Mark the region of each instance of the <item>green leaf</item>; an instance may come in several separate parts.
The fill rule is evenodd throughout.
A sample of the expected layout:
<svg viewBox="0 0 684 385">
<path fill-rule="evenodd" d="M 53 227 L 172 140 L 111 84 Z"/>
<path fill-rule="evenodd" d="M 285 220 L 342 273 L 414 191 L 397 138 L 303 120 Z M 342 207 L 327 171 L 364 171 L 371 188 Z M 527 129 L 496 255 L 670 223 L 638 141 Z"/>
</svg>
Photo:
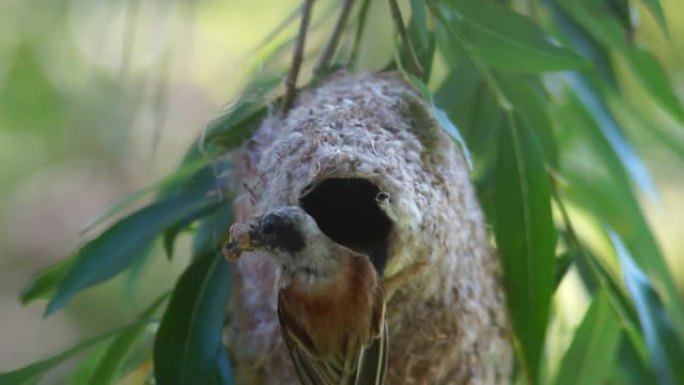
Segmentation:
<svg viewBox="0 0 684 385">
<path fill-rule="evenodd" d="M 608 95 L 607 101 L 612 109 L 618 117 L 623 117 L 623 125 L 630 129 L 634 133 L 640 134 L 644 133 L 651 136 L 658 141 L 659 144 L 665 146 L 671 151 L 684 163 L 684 131 L 681 126 L 672 122 L 668 122 L 653 115 L 644 112 L 640 107 L 637 102 L 628 103 L 618 95 L 612 93 Z M 639 143 L 638 138 L 641 138 L 635 135 L 634 143 Z"/>
<path fill-rule="evenodd" d="M 108 347 L 106 343 L 103 343 L 93 348 L 82 358 L 79 361 L 71 371 L 68 381 L 65 381 L 65 384 L 72 385 L 88 385 L 93 372 L 95 368 L 102 358 L 105 352 Z"/>
<path fill-rule="evenodd" d="M 153 321 L 145 320 L 131 324 L 115 330 L 90 339 L 83 342 L 68 350 L 53 356 L 49 358 L 10 372 L 0 373 L 0 385 L 28 385 L 33 384 L 39 380 L 46 372 L 54 367 L 86 350 L 102 343 L 113 337 L 132 330 L 143 329 Z"/>
<path fill-rule="evenodd" d="M 160 194 L 162 198 L 167 197 L 190 195 L 198 188 L 204 188 L 208 190 L 213 186 L 217 186 L 223 183 L 219 178 L 227 173 L 231 166 L 230 162 L 224 161 L 216 161 L 207 167 L 203 168 L 183 184 L 176 186 L 172 189 L 165 190 Z M 172 257 L 176 237 L 183 231 L 187 229 L 191 224 L 200 219 L 211 214 L 215 211 L 216 206 L 211 206 L 199 209 L 188 215 L 181 221 L 175 223 L 163 232 L 163 246 L 168 258 Z M 221 190 L 218 194 L 224 194 Z"/>
<path fill-rule="evenodd" d="M 109 346 L 93 371 L 88 383 L 92 385 L 101 385 L 114 384 L 119 377 L 126 360 L 130 354 L 131 346 L 144 334 L 145 328 L 140 328 L 127 331 L 120 334 Z M 152 317 L 157 310 L 165 303 L 171 293 L 169 292 L 163 294 L 151 303 L 137 318 L 141 321 Z"/>
<path fill-rule="evenodd" d="M 472 169 L 472 160 L 467 146 L 459 131 L 444 111 L 435 105 L 432 94 L 426 84 L 425 84 L 420 80 L 409 74 L 405 74 L 405 75 L 409 81 L 429 104 L 433 116 L 441 127 L 445 130 L 460 147 L 461 149 L 469 169 Z"/>
<path fill-rule="evenodd" d="M 549 36 L 530 19 L 499 6 L 475 0 L 446 0 L 439 2 L 445 6 L 439 8 L 438 20 L 454 35 L 453 43 L 462 45 L 466 51 L 472 52 L 487 65 L 503 70 L 518 72 L 535 72 L 556 71 L 589 67 L 591 63 L 574 52 L 560 45 Z"/>
<path fill-rule="evenodd" d="M 609 231 L 609 234 L 621 263 L 625 284 L 636 307 L 641 327 L 649 354 L 651 365 L 660 383 L 664 385 L 684 383 L 684 369 L 681 364 L 682 357 L 684 357 L 684 343 L 672 326 L 663 306 L 659 296 L 647 276 L 636 263 L 619 236 L 614 231 Z"/>
<path fill-rule="evenodd" d="M 210 151 L 212 147 L 218 145 L 218 152 L 225 153 L 226 149 L 231 149 L 239 146 L 255 132 L 268 113 L 266 96 L 274 87 L 280 83 L 280 78 L 265 76 L 264 78 L 250 83 L 238 100 L 230 106 L 216 118 L 209 123 L 202 134 L 189 149 L 185 156 L 182 164 L 190 163 L 211 155 Z"/>
<path fill-rule="evenodd" d="M 539 87 L 535 87 L 532 81 L 528 81 L 523 77 L 510 74 L 500 74 L 497 78 L 498 84 L 504 93 L 511 102 L 519 115 L 523 116 L 527 123 L 535 132 L 536 137 L 538 138 L 543 152 L 546 163 L 557 170 L 559 160 L 558 151 L 554 135 L 552 123 L 549 115 L 547 103 L 543 96 Z"/>
<path fill-rule="evenodd" d="M 175 288 L 169 305 L 163 317 L 154 345 L 155 377 L 158 383 L 167 385 L 182 384 L 232 384 L 226 355 L 221 344 L 221 337 L 230 284 L 230 275 L 229 266 L 220 253 L 210 253 L 193 263 L 180 278 Z"/>
<path fill-rule="evenodd" d="M 206 159 L 199 159 L 195 161 L 185 164 L 177 170 L 155 183 L 140 190 L 128 195 L 115 203 L 107 209 L 95 219 L 89 223 L 81 230 L 81 234 L 87 233 L 138 201 L 144 197 L 154 192 L 172 189 L 177 185 L 185 183 L 187 179 L 197 173 L 203 167 L 207 165 Z"/>
<path fill-rule="evenodd" d="M 63 278 L 66 273 L 70 270 L 74 263 L 75 259 L 71 257 L 59 261 L 45 268 L 33 276 L 29 282 L 23 289 L 20 295 L 21 302 L 25 305 L 37 299 L 49 299 L 54 293 L 59 283 Z"/>
<path fill-rule="evenodd" d="M 494 232 L 502 260 L 506 291 L 513 327 L 522 349 L 521 366 L 529 383 L 536 383 L 540 364 L 553 289 L 554 269 L 554 254 L 556 235 L 551 213 L 550 189 L 540 150 L 532 130 L 520 119 L 509 115 L 505 124 L 500 131 L 496 172 Z"/>
<path fill-rule="evenodd" d="M 440 125 L 460 146 L 465 158 L 467 164 L 469 169 L 473 167 L 470 153 L 466 144 L 457 127 L 453 123 L 445 112 L 441 109 L 437 107 L 432 103 L 432 111 L 435 118 Z"/>
<path fill-rule="evenodd" d="M 599 291 L 593 301 L 582 322 L 575 333 L 573 340 L 568 350 L 564 355 L 554 385 L 600 385 L 604 384 L 612 369 L 620 340 L 620 332 L 619 321 L 609 302 L 607 295 L 604 291 Z"/>
<path fill-rule="evenodd" d="M 661 5 L 660 0 L 641 0 L 642 3 L 648 8 L 655 18 L 663 32 L 668 33 L 668 28 L 664 11 Z"/>
<path fill-rule="evenodd" d="M 227 203 L 223 205 L 211 215 L 202 220 L 199 224 L 192 243 L 192 255 L 199 256 L 205 255 L 212 252 L 221 251 L 223 243 L 227 241 L 228 229 L 233 219 L 233 214 L 231 205 Z"/>
<path fill-rule="evenodd" d="M 634 384 L 641 384 L 656 383 L 647 366 L 646 350 L 640 333 L 637 329 L 638 321 L 635 310 L 619 282 L 617 276 L 607 269 L 600 260 L 575 238 L 571 235 L 567 239 L 571 241 L 570 245 L 572 254 L 575 258 L 575 265 L 584 283 L 590 297 L 595 297 L 600 293 L 605 293 L 615 313 L 619 319 L 619 324 L 627 338 L 623 338 L 619 351 L 619 362 L 624 372 L 628 370 L 630 379 L 639 379 Z M 564 211 L 562 201 L 558 201 L 559 208 Z"/>
<path fill-rule="evenodd" d="M 554 269 L 554 293 L 556 289 L 557 290 L 570 267 L 572 266 L 574 257 L 570 252 L 566 252 L 555 258 Z"/>
<path fill-rule="evenodd" d="M 450 113 L 460 104 L 467 104 L 469 100 L 473 99 L 475 92 L 480 88 L 480 79 L 477 70 L 469 63 L 456 63 L 448 62 L 449 72 L 442 83 L 434 94 L 435 104 L 444 109 Z M 469 110 L 465 108 L 459 116 L 465 115 Z"/>
<path fill-rule="evenodd" d="M 603 48 L 595 38 L 584 30 L 579 24 L 564 11 L 556 1 L 546 3 L 553 18 L 552 19 L 553 24 L 558 31 L 558 36 L 566 41 L 569 46 L 591 61 L 592 65 L 591 69 L 583 71 L 583 73 L 595 73 L 596 77 L 601 79 L 602 84 L 613 89 L 618 89 L 618 82 L 612 61 L 611 52 Z"/>
<path fill-rule="evenodd" d="M 144 254 L 146 250 L 157 235 L 176 223 L 182 221 L 198 212 L 220 204 L 219 196 L 214 191 L 215 186 L 201 186 L 186 193 L 174 195 L 166 199 L 155 202 L 128 216 L 115 224 L 98 237 L 84 245 L 76 254 L 75 261 L 59 285 L 55 294 L 47 306 L 45 313 L 46 317 L 64 306 L 79 292 L 113 277 L 123 271 Z"/>
<path fill-rule="evenodd" d="M 611 379 L 608 383 L 613 383 L 631 385 L 656 384 L 657 381 L 650 370 L 631 338 L 623 338 L 619 350 L 619 355 L 618 359 L 621 371 L 625 374 L 622 380 L 618 382 Z"/>
<path fill-rule="evenodd" d="M 643 214 L 629 178 L 620 160 L 591 114 L 575 97 L 568 97 L 565 102 L 554 105 L 553 121 L 558 130 L 558 141 L 561 158 L 561 173 L 568 183 L 561 193 L 597 222 L 608 225 L 621 235 L 641 265 L 646 267 L 657 278 L 667 297 L 668 309 L 680 331 L 684 331 L 684 316 L 679 293 L 663 256 Z"/>
<path fill-rule="evenodd" d="M 654 98 L 660 105 L 682 124 L 684 124 L 684 109 L 677 98 L 672 87 L 673 81 L 665 72 L 660 64 L 653 55 L 640 49 L 632 48 L 624 52 L 627 61 L 635 75 L 642 85 Z"/>
<path fill-rule="evenodd" d="M 637 17 L 638 13 L 632 10 L 630 4 L 630 0 L 604 0 L 607 9 L 626 31 L 627 38 L 632 39 L 636 27 L 638 23 Z"/>
<path fill-rule="evenodd" d="M 559 0 L 559 3 L 566 12 L 608 50 L 616 50 L 623 55 L 634 75 L 641 83 L 644 88 L 656 99 L 661 106 L 682 123 L 684 123 L 684 109 L 677 99 L 672 88 L 672 84 L 656 59 L 650 54 L 633 45 L 629 44 L 624 30 L 617 21 L 603 10 L 601 2 L 595 2 L 587 0 Z"/>
<path fill-rule="evenodd" d="M 603 99 L 601 94 L 585 79 L 579 75 L 575 74 L 568 74 L 565 78 L 568 84 L 573 91 L 577 99 L 591 116 L 595 122 L 595 127 L 599 128 L 600 132 L 608 143 L 626 171 L 630 174 L 631 178 L 648 197 L 655 200 L 657 196 L 656 188 L 647 169 L 637 155 L 629 141 L 625 138 L 619 124 Z"/>
</svg>

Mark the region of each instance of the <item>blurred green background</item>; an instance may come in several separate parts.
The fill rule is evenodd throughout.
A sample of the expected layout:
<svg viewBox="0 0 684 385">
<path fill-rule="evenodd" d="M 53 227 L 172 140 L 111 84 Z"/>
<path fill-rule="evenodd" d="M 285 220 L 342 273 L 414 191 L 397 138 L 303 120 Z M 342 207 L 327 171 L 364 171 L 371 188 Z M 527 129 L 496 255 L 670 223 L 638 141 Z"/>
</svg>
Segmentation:
<svg viewBox="0 0 684 385">
<path fill-rule="evenodd" d="M 0 246 L 0 371 L 11 370 L 63 349 L 79 340 L 129 321 L 150 299 L 170 287 L 187 262 L 180 257 L 169 263 L 160 253 L 138 271 L 143 278 L 135 284 L 125 275 L 80 296 L 63 312 L 42 320 L 43 302 L 23 307 L 16 297 L 33 272 L 70 254 L 86 239 L 80 231 L 97 215 L 119 199 L 158 180 L 176 167 L 185 151 L 210 118 L 238 93 L 250 71 L 259 70 L 259 55 L 254 50 L 300 2 L 292 0 L 170 1 L 112 0 L 3 0 L 0 4 Z M 638 122 L 624 122 L 628 135 L 636 144 L 658 188 L 658 197 L 641 200 L 682 292 L 684 288 L 684 158 L 668 150 L 664 144 L 638 132 Z M 663 0 L 671 36 L 664 36 L 645 11 L 635 41 L 648 42 L 669 74 L 680 101 L 684 99 L 684 17 L 680 0 Z M 392 57 L 392 27 L 385 2 L 373 1 L 371 12 L 372 21 L 359 67 L 376 71 Z M 558 314 L 565 318 L 560 327 L 570 331 L 582 317 L 576 306 L 584 302 L 569 278 L 561 290 L 567 291 Z M 623 71 L 623 90 L 644 95 L 627 71 Z M 664 119 L 653 124 L 669 124 L 684 142 L 684 128 Z M 319 1 L 317 12 L 324 14 L 333 1 Z M 61 371 L 46 381 L 60 383 Z"/>
</svg>

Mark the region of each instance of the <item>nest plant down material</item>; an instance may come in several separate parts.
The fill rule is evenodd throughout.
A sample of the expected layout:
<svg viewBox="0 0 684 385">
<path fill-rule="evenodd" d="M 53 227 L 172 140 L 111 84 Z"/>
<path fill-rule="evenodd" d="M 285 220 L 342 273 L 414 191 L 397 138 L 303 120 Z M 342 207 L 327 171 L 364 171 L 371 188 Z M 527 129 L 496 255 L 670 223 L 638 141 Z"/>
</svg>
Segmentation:
<svg viewBox="0 0 684 385">
<path fill-rule="evenodd" d="M 281 206 L 301 204 L 317 221 L 324 232 L 340 243 L 371 255 L 387 280 L 402 276 L 387 305 L 390 346 L 387 384 L 462 384 L 483 385 L 508 383 L 512 359 L 508 325 L 497 257 L 488 242 L 481 211 L 476 200 L 464 156 L 433 118 L 427 105 L 398 72 L 356 76 L 340 71 L 315 88 L 301 92 L 289 114 L 283 118 L 274 113 L 266 119 L 252 138 L 233 155 L 242 184 L 234 204 L 237 222 Z M 224 334 L 237 384 L 294 385 L 298 382 L 280 333 L 277 316 L 277 269 L 271 259 L 252 251 L 237 262 Z M 361 203 L 348 202 L 378 191 L 389 193 L 389 200 L 374 214 Z M 425 266 L 411 274 L 402 275 L 421 263 Z M 378 231 L 368 226 L 383 226 Z"/>
</svg>

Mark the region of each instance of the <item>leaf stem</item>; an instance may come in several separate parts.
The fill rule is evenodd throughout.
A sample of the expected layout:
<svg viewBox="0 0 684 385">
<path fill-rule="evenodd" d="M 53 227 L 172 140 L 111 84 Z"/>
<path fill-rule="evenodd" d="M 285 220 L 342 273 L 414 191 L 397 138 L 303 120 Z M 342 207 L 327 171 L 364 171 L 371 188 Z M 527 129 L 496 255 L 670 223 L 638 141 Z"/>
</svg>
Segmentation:
<svg viewBox="0 0 684 385">
<path fill-rule="evenodd" d="M 573 245 L 588 264 L 593 274 L 602 288 L 608 292 L 612 292 L 612 289 L 601 272 L 597 265 L 597 261 L 590 257 L 581 243 L 572 223 L 566 208 L 555 186 L 552 186 L 552 195 L 558 206 L 565 227 L 571 240 Z M 630 328 L 635 328 L 634 327 L 626 314 L 626 310 L 619 304 L 615 300 L 614 296 L 610 295 L 608 297 L 611 305 L 618 316 L 621 324 L 626 331 Z"/>
<path fill-rule="evenodd" d="M 292 64 L 286 80 L 286 89 L 280 109 L 281 118 L 285 116 L 293 103 L 296 92 L 296 83 L 303 59 L 303 55 L 308 27 L 310 21 L 313 4 L 315 0 L 305 0 L 302 10 L 301 22 L 294 50 Z"/>
<path fill-rule="evenodd" d="M 353 44 L 349 60 L 349 65 L 350 67 L 354 66 L 357 60 L 360 49 L 361 42 L 362 38 L 364 32 L 368 14 L 368 9 L 370 4 L 370 0 L 362 0 L 361 7 L 359 11 L 358 19 L 357 23 L 357 27 Z"/>
<path fill-rule="evenodd" d="M 404 24 L 400 9 L 396 0 L 389 0 L 391 14 L 403 45 L 407 51 L 410 71 L 412 75 L 420 79 L 423 78 L 424 71 L 420 65 L 412 45 Z"/>
<path fill-rule="evenodd" d="M 333 31 L 329 38 L 323 51 L 313 70 L 314 76 L 318 77 L 319 76 L 330 67 L 330 63 L 335 53 L 348 18 L 355 1 L 356 0 L 344 0 L 344 2 L 335 26 Z"/>
</svg>

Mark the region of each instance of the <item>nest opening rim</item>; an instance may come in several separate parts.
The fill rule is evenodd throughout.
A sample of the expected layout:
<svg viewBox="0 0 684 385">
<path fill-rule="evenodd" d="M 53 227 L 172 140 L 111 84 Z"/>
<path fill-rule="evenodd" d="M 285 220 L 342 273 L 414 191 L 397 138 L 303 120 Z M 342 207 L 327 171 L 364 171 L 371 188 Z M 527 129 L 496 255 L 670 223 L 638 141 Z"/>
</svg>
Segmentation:
<svg viewBox="0 0 684 385">
<path fill-rule="evenodd" d="M 375 199 L 383 192 L 377 185 L 367 179 L 355 177 L 330 177 L 322 180 L 313 185 L 307 186 L 300 195 L 299 204 L 306 212 L 314 218 L 321 231 L 336 242 L 355 251 L 368 255 L 377 271 L 382 274 L 387 261 L 390 235 L 393 229 L 393 223 L 383 210 L 379 206 Z"/>
</svg>

